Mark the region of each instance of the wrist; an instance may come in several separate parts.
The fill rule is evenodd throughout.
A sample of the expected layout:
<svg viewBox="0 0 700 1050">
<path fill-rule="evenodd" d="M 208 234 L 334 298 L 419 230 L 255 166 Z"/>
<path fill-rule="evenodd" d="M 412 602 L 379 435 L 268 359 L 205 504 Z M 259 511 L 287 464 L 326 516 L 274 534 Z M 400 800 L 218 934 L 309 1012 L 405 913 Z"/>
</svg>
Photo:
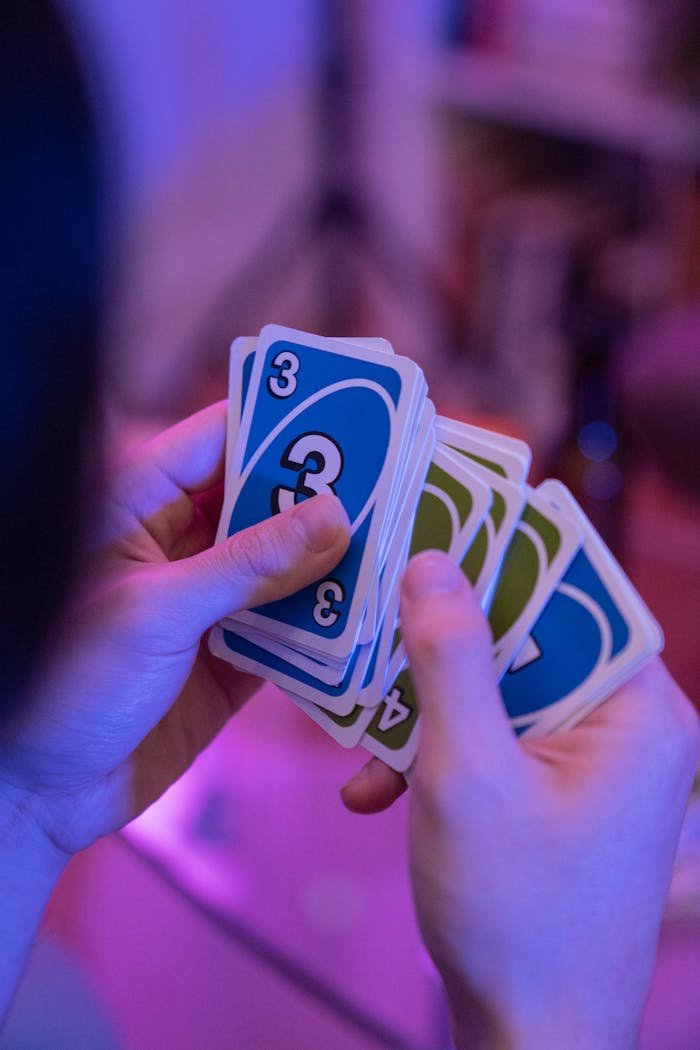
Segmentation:
<svg viewBox="0 0 700 1050">
<path fill-rule="evenodd" d="M 69 859 L 68 855 L 58 849 L 43 830 L 33 811 L 33 800 L 0 782 L 0 928 L 2 932 L 2 950 L 0 954 L 0 1024 L 11 1000 L 44 910 L 55 885 Z"/>
<path fill-rule="evenodd" d="M 578 1009 L 576 1004 L 565 996 L 558 997 L 555 1005 L 547 1005 L 542 1001 L 532 1009 L 515 1009 L 481 999 L 461 981 L 453 982 L 446 981 L 453 1036 L 457 1050 L 560 1050 L 563 1046 L 570 1050 L 635 1050 L 638 1038 L 638 1025 L 636 1021 L 623 1020 L 619 1017 L 603 1018 L 594 1011 L 585 1012 Z"/>
<path fill-rule="evenodd" d="M 21 791 L 0 781 L 0 880 L 5 881 L 16 871 L 26 885 L 33 884 L 37 892 L 41 886 L 53 888 L 69 860 L 69 855 L 53 842 L 42 826 L 37 814 L 37 802 L 29 793 Z"/>
<path fill-rule="evenodd" d="M 475 1026 L 471 1017 L 468 1023 L 453 1021 L 452 1030 L 456 1050 L 560 1050 L 565 1047 L 569 1050 L 633 1050 L 637 1045 L 637 1033 L 616 1036 L 610 1033 L 602 1033 L 593 1027 L 578 1026 L 569 1022 L 563 1024 L 551 1023 L 545 1018 L 525 1026 L 513 1026 L 491 1018 L 485 1025 L 482 1018 Z"/>
</svg>

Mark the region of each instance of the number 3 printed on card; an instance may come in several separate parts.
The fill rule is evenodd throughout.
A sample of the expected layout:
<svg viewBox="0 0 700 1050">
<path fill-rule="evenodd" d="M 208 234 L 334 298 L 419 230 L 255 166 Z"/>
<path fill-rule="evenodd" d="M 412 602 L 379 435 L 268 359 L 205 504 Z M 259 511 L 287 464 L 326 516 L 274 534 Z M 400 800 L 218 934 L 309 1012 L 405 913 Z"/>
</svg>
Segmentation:
<svg viewBox="0 0 700 1050">
<path fill-rule="evenodd" d="M 272 493 L 271 505 L 273 514 L 291 508 L 297 501 L 297 496 L 309 497 L 323 493 L 336 494 L 333 486 L 340 476 L 343 468 L 343 457 L 339 446 L 327 435 L 316 433 L 306 433 L 297 438 L 288 446 L 281 459 L 281 466 L 299 471 L 297 483 L 294 489 L 283 486 L 276 486 Z"/>
<path fill-rule="evenodd" d="M 320 627 L 331 627 L 337 622 L 340 612 L 334 607 L 335 603 L 341 603 L 345 598 L 345 593 L 341 584 L 334 580 L 326 580 L 317 586 L 316 595 L 317 602 L 313 611 L 314 620 Z"/>
<path fill-rule="evenodd" d="M 290 351 L 282 351 L 273 358 L 272 365 L 278 369 L 278 375 L 268 377 L 267 386 L 269 391 L 275 398 L 285 398 L 293 394 L 297 387 L 297 381 L 296 376 L 300 367 L 300 362 L 298 357 Z"/>
</svg>

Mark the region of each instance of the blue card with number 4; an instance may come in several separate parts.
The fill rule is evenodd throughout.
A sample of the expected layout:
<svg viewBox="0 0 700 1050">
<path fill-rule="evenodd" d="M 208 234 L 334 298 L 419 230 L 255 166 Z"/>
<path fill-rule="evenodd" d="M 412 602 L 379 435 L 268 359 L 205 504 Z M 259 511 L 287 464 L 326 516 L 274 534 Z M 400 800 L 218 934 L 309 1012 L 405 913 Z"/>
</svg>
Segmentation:
<svg viewBox="0 0 700 1050">
<path fill-rule="evenodd" d="M 233 534 L 318 493 L 331 492 L 339 497 L 351 519 L 352 537 L 348 552 L 329 577 L 283 600 L 238 614 L 232 619 L 309 653 L 321 653 L 329 662 L 344 663 L 352 656 L 371 579 L 375 571 L 378 543 L 397 477 L 400 451 L 414 423 L 411 410 L 416 389 L 423 383 L 419 368 L 409 360 L 271 325 L 261 331 L 236 446 L 235 477 L 227 497 L 227 534 Z"/>
</svg>

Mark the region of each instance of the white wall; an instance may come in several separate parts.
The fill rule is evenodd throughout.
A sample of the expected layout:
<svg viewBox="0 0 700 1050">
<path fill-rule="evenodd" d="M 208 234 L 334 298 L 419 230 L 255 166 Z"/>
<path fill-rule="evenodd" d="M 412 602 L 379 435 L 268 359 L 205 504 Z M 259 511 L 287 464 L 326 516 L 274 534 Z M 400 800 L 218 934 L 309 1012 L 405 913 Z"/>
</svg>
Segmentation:
<svg viewBox="0 0 700 1050">
<path fill-rule="evenodd" d="M 150 413 L 178 406 L 194 366 L 192 346 L 203 323 L 226 286 L 270 229 L 286 230 L 286 220 L 298 210 L 299 194 L 314 188 L 316 156 L 313 100 L 318 0 L 203 0 L 63 0 L 89 55 L 104 78 L 110 154 L 123 262 L 112 320 L 112 342 L 117 376 L 131 405 Z M 380 211 L 411 244 L 430 245 L 436 228 L 431 211 L 433 152 L 428 139 L 432 116 L 425 106 L 426 70 L 436 5 L 423 0 L 350 0 L 359 25 L 365 24 L 364 143 L 364 175 Z M 303 324 L 318 281 L 313 260 L 305 256 L 289 269 L 288 280 L 269 290 L 269 301 L 259 309 L 260 319 Z M 394 338 L 405 353 L 419 353 L 425 338 L 416 339 L 416 321 L 407 318 L 405 306 L 386 293 L 381 275 L 375 275 L 379 311 L 374 332 Z M 202 367 L 224 376 L 225 343 L 238 333 L 233 324 L 222 338 L 221 356 Z"/>
</svg>

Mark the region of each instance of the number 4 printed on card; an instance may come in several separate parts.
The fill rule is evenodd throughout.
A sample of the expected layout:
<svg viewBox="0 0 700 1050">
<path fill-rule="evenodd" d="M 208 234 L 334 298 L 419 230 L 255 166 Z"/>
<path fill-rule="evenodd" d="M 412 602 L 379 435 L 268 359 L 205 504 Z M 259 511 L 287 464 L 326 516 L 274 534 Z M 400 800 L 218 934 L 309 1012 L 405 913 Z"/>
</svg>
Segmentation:
<svg viewBox="0 0 700 1050">
<path fill-rule="evenodd" d="M 377 726 L 378 732 L 387 732 L 396 726 L 402 723 L 412 715 L 412 708 L 402 702 L 404 691 L 395 685 L 386 696 L 383 702 L 383 710 Z"/>
</svg>

